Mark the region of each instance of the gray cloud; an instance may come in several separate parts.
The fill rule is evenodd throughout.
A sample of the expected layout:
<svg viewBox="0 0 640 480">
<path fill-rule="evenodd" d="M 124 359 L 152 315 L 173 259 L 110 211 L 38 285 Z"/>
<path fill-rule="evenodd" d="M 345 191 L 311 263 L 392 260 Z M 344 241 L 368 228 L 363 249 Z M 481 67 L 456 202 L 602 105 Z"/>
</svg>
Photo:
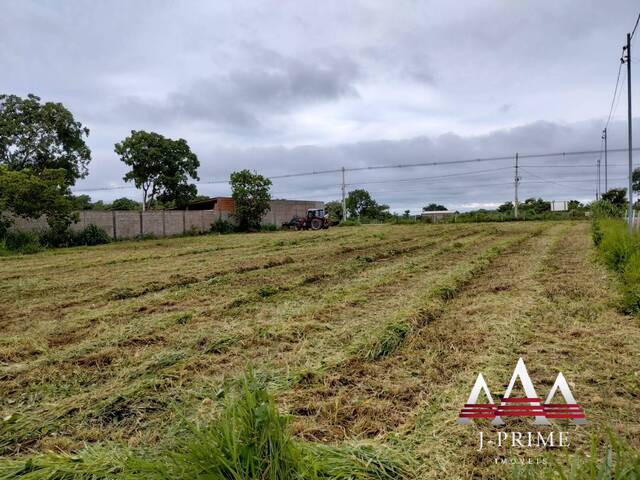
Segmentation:
<svg viewBox="0 0 640 480">
<path fill-rule="evenodd" d="M 234 169 L 246 167 L 273 174 L 333 168 L 443 160 L 529 152 L 599 149 L 600 131 L 609 108 L 622 43 L 638 12 L 634 0 L 545 2 L 488 0 L 483 2 L 341 1 L 314 2 L 301 0 L 231 2 L 163 1 L 5 0 L 0 18 L 0 91 L 24 95 L 33 91 L 44 99 L 64 102 L 91 131 L 89 142 L 95 157 L 83 188 L 120 185 L 124 170 L 112 147 L 133 129 L 144 129 L 186 139 L 202 160 L 201 178 L 223 179 Z M 430 200 L 456 207 L 509 200 L 513 173 L 510 169 L 460 176 L 482 165 L 349 173 L 350 183 L 396 181 L 365 184 L 383 201 L 398 209 L 415 208 Z M 537 162 L 523 182 L 523 195 L 589 198 L 593 192 L 594 158 L 571 159 L 585 167 L 557 168 L 560 158 Z M 319 176 L 275 183 L 274 191 L 290 197 L 334 198 L 338 178 Z M 610 145 L 624 146 L 623 101 L 610 128 Z M 102 190 L 92 193 L 97 199 L 136 193 L 126 190 Z M 204 193 L 225 193 L 227 185 L 201 185 Z M 430 181 L 417 178 L 449 174 L 453 176 Z M 538 185 L 535 175 L 556 181 Z M 485 168 L 503 168 L 499 162 Z"/>
</svg>

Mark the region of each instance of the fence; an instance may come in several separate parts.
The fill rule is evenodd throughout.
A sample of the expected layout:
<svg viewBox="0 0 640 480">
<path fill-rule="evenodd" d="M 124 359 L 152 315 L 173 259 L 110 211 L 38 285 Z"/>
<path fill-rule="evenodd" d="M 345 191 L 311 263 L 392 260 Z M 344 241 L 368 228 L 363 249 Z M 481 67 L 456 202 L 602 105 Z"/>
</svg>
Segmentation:
<svg viewBox="0 0 640 480">
<path fill-rule="evenodd" d="M 104 211 L 86 210 L 78 212 L 80 221 L 70 226 L 72 230 L 79 231 L 92 224 L 104 229 L 111 238 L 118 239 L 128 239 L 146 235 L 153 235 L 159 237 L 177 235 L 194 232 L 201 233 L 209 231 L 212 223 L 219 219 L 228 220 L 233 220 L 229 212 L 218 210 L 159 210 L 142 212 L 138 211 Z M 262 225 L 272 224 L 278 227 L 295 215 L 304 216 L 308 208 L 322 208 L 325 203 L 316 201 L 292 200 L 271 200 L 270 209 L 262 218 Z M 48 228 L 46 218 L 28 219 L 16 217 L 12 229 L 17 230 L 29 231 L 44 230 Z"/>
<path fill-rule="evenodd" d="M 162 210 L 145 212 L 133 211 L 79 211 L 79 222 L 71 225 L 72 230 L 79 231 L 91 224 L 95 225 L 105 230 L 109 236 L 115 239 L 127 239 L 145 235 L 164 236 L 178 235 L 193 232 L 201 233 L 209 231 L 212 223 L 219 218 L 227 220 L 229 216 L 223 212 L 215 212 L 211 210 Z M 26 219 L 17 217 L 11 229 L 31 231 L 46 229 L 48 225 L 45 218 L 41 217 L 37 219 Z"/>
</svg>

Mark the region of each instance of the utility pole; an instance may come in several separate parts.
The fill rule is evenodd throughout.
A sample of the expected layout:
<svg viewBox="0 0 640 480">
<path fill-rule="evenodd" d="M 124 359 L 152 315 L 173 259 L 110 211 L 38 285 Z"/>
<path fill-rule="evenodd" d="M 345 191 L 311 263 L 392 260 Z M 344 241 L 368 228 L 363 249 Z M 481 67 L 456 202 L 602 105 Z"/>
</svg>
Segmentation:
<svg viewBox="0 0 640 480">
<path fill-rule="evenodd" d="M 633 231 L 633 191 L 632 187 L 633 155 L 632 151 L 633 147 L 632 138 L 632 102 L 631 79 L 631 34 L 627 33 L 627 43 L 625 48 L 626 52 L 628 100 L 628 155 L 629 159 L 628 174 L 628 196 L 629 200 L 628 207 L 628 220 L 629 230 Z"/>
<path fill-rule="evenodd" d="M 596 200 L 599 200 L 601 195 L 601 160 L 599 157 L 597 160 L 597 181 L 596 196 Z"/>
<path fill-rule="evenodd" d="M 608 192 L 608 160 L 607 156 L 608 152 L 607 141 L 607 129 L 606 127 L 603 131 L 603 135 L 602 137 L 604 141 L 604 187 L 605 193 Z"/>
<path fill-rule="evenodd" d="M 347 218 L 346 213 L 346 194 L 345 173 L 345 167 L 342 167 L 342 182 L 341 186 L 342 198 L 342 221 L 346 221 Z"/>
<path fill-rule="evenodd" d="M 514 208 L 514 218 L 518 219 L 518 187 L 520 179 L 518 175 L 518 153 L 516 153 L 515 158 L 515 176 L 514 185 L 515 189 Z"/>
</svg>

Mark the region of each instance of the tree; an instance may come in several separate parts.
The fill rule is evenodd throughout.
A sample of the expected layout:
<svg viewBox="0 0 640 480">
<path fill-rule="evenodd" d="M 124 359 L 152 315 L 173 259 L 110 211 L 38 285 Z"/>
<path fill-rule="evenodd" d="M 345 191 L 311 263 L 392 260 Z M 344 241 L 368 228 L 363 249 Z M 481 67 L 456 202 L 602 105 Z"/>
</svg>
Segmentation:
<svg viewBox="0 0 640 480">
<path fill-rule="evenodd" d="M 601 195 L 601 199 L 609 202 L 616 207 L 625 207 L 627 204 L 627 188 L 618 188 L 616 189 L 611 189 L 607 192 Z"/>
<path fill-rule="evenodd" d="M 36 174 L 30 168 L 17 171 L 11 170 L 5 165 L 0 165 L 0 230 L 5 231 L 14 220 L 8 215 L 35 218 L 45 215 L 50 228 L 56 233 L 63 233 L 75 218 L 74 213 L 75 203 L 69 194 L 65 169 L 45 169 Z"/>
<path fill-rule="evenodd" d="M 200 164 L 196 155 L 192 153 L 185 139 L 171 140 L 155 132 L 132 131 L 131 135 L 115 146 L 115 151 L 131 169 L 123 178 L 126 182 L 133 181 L 136 187 L 142 189 L 143 195 L 143 211 L 157 200 L 164 202 L 173 202 L 179 207 L 184 205 L 197 195 L 196 185 L 187 183 L 191 177 L 198 181 L 197 170 Z"/>
<path fill-rule="evenodd" d="M 135 211 L 141 209 L 141 204 L 138 202 L 128 198 L 123 197 L 114 200 L 109 207 L 109 210 L 122 210 Z"/>
<path fill-rule="evenodd" d="M 409 218 L 410 214 L 410 210 L 404 210 L 403 217 L 405 218 Z"/>
<path fill-rule="evenodd" d="M 580 201 L 576 200 L 570 200 L 567 206 L 569 211 L 584 209 L 584 206 Z"/>
<path fill-rule="evenodd" d="M 328 215 L 334 220 L 340 221 L 343 217 L 342 207 L 342 203 L 339 201 L 330 201 L 325 204 L 325 210 Z"/>
<path fill-rule="evenodd" d="M 632 177 L 632 187 L 634 192 L 639 193 L 640 193 L 640 167 L 633 170 Z"/>
<path fill-rule="evenodd" d="M 512 212 L 514 208 L 514 206 L 512 202 L 511 201 L 507 201 L 499 206 L 497 209 L 498 212 L 505 213 Z"/>
<path fill-rule="evenodd" d="M 76 180 L 87 175 L 87 166 L 91 158 L 91 152 L 84 140 L 90 130 L 74 119 L 73 115 L 60 103 L 47 102 L 42 104 L 39 97 L 29 94 L 26 99 L 13 95 L 0 95 L 0 165 L 4 165 L 10 170 L 30 169 L 30 175 L 42 175 L 49 178 L 50 173 L 44 173 L 48 170 L 63 169 L 66 185 L 74 185 Z"/>
<path fill-rule="evenodd" d="M 532 213 L 542 213 L 546 211 L 550 211 L 551 207 L 550 202 L 545 201 L 541 198 L 536 199 L 534 198 L 529 198 L 524 201 L 524 203 L 520 204 L 520 208 L 524 211 Z"/>
<path fill-rule="evenodd" d="M 378 204 L 371 196 L 369 192 L 363 189 L 357 189 L 348 193 L 346 200 L 346 207 L 350 217 L 358 217 L 381 220 L 389 217 L 390 213 L 388 212 L 389 206 Z"/>
<path fill-rule="evenodd" d="M 448 209 L 444 206 L 439 204 L 434 203 L 430 203 L 430 204 L 422 208 L 423 211 L 445 211 Z"/>
<path fill-rule="evenodd" d="M 237 172 L 233 172 L 230 177 L 230 182 L 232 189 L 232 194 L 235 204 L 235 214 L 239 230 L 246 231 L 260 228 L 261 220 L 265 213 L 270 210 L 270 202 L 271 198 L 270 193 L 271 180 L 263 176 L 245 169 Z"/>
</svg>

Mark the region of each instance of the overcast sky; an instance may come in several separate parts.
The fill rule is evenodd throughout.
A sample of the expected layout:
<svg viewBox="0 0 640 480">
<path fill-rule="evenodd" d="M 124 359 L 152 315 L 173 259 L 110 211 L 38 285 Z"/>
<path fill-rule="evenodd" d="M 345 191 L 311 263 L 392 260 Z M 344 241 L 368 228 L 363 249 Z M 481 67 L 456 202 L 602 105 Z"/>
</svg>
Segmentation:
<svg viewBox="0 0 640 480">
<path fill-rule="evenodd" d="M 480 157 L 600 148 L 600 134 L 609 111 L 622 45 L 638 14 L 638 0 L 352 1 L 220 1 L 52 1 L 0 0 L 0 92 L 22 95 L 34 92 L 44 100 L 64 103 L 91 132 L 88 141 L 93 153 L 89 176 L 75 186 L 96 199 L 140 196 L 134 189 L 90 190 L 123 185 L 124 168 L 112 148 L 133 130 L 151 130 L 173 138 L 185 138 L 200 160 L 201 181 L 226 181 L 230 172 L 244 167 L 272 175 L 338 168 L 453 160 Z M 433 201 L 460 210 L 497 204 L 513 198 L 513 164 L 509 160 L 484 163 L 347 173 L 348 189 L 363 187 L 396 210 L 417 209 Z M 523 160 L 521 197 L 591 200 L 595 193 L 596 154 L 582 157 Z M 273 180 L 275 197 L 328 200 L 340 198 L 339 174 Z M 626 88 L 610 127 L 609 147 L 626 147 Z M 623 186 L 626 156 L 610 155 L 609 186 Z M 228 184 L 199 184 L 201 194 L 229 194 Z"/>
</svg>

